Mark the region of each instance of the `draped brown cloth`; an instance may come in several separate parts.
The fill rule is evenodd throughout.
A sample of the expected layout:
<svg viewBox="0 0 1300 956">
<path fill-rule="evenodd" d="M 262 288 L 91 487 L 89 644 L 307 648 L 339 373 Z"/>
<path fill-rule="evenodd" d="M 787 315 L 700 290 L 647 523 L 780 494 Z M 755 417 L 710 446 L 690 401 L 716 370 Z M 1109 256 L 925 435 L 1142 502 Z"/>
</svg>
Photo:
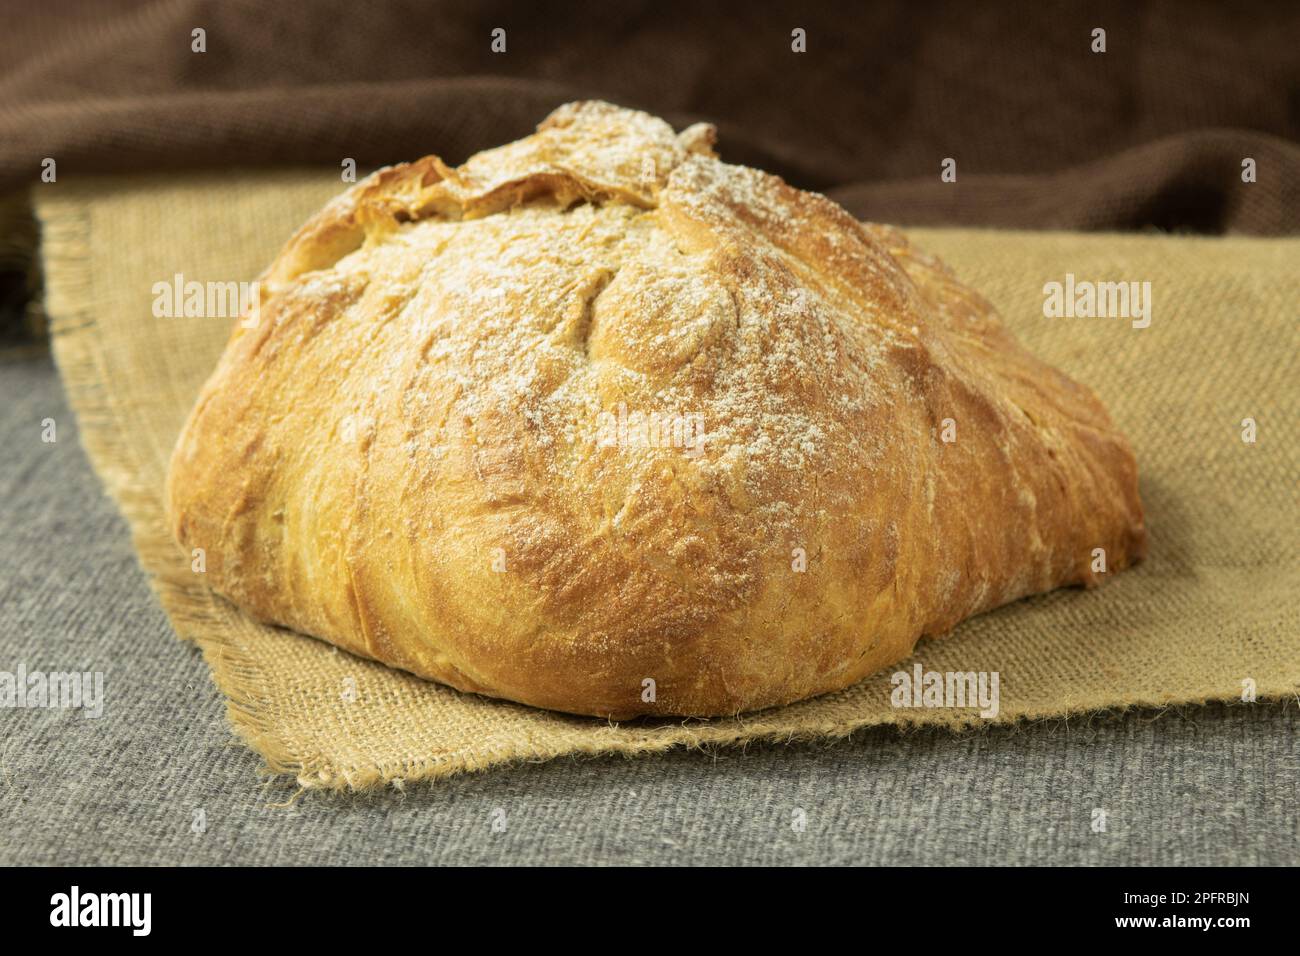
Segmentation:
<svg viewBox="0 0 1300 956">
<path fill-rule="evenodd" d="M 303 163 L 379 165 L 436 153 L 451 162 L 526 134 L 554 105 L 592 96 L 651 111 L 681 125 L 703 119 L 718 124 L 726 159 L 776 171 L 797 186 L 827 192 L 860 217 L 909 225 L 963 225 L 1042 229 L 1182 231 L 1279 235 L 1300 229 L 1300 3 L 1153 2 L 1008 4 L 955 2 L 858 4 L 648 2 L 598 3 L 320 1 L 259 4 L 240 0 L 57 1 L 14 5 L 0 30 L 0 192 L 37 182 L 43 158 L 56 158 L 60 178 L 110 172 Z M 956 159 L 957 182 L 940 182 L 940 163 Z M 1256 160 L 1258 182 L 1242 184 L 1241 163 Z M 793 30 L 806 31 L 806 53 L 792 52 Z M 192 52 L 193 30 L 205 30 L 206 53 Z M 1095 28 L 1105 29 L 1106 52 L 1092 52 Z M 495 29 L 505 30 L 505 52 L 492 52 Z"/>
</svg>

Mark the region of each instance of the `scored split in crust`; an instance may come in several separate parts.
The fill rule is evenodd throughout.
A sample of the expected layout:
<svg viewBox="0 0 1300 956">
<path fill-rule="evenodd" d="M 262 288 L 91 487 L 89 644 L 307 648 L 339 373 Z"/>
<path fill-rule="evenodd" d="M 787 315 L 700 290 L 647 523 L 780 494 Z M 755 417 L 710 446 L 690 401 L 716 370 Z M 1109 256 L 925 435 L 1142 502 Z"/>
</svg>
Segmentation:
<svg viewBox="0 0 1300 956">
<path fill-rule="evenodd" d="M 908 655 L 916 641 L 997 605 L 1066 584 L 1095 584 L 1094 549 L 1104 549 L 1109 574 L 1141 557 L 1146 541 L 1133 454 L 1094 394 L 1020 348 L 985 301 L 892 227 L 860 223 L 830 200 L 713 156 L 711 127 L 672 128 L 645 114 L 590 101 L 559 108 L 529 138 L 477 155 L 455 170 L 433 157 L 382 170 L 342 194 L 299 230 L 263 276 L 257 325 L 236 330 L 179 438 L 167 483 L 168 512 L 181 545 L 206 550 L 207 583 L 252 614 L 462 690 L 616 720 L 641 714 L 712 716 L 771 706 L 842 688 Z M 671 422 L 652 433 L 626 423 Z"/>
</svg>

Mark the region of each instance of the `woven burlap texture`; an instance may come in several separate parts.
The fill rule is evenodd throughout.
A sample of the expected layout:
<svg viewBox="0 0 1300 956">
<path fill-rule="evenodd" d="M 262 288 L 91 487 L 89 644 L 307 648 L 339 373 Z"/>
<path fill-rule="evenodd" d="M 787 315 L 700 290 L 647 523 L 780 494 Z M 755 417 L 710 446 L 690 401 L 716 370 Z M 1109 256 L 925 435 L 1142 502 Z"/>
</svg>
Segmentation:
<svg viewBox="0 0 1300 956">
<path fill-rule="evenodd" d="M 945 639 L 921 642 L 914 658 L 840 693 L 733 719 L 610 724 L 463 694 L 360 659 L 310 638 L 258 624 L 212 594 L 165 530 L 161 500 L 165 469 L 178 429 L 228 337 L 228 319 L 153 317 L 153 284 L 172 280 L 225 281 L 254 279 L 292 230 L 341 187 L 336 172 L 297 171 L 108 178 L 36 188 L 54 348 L 90 459 L 131 524 L 138 553 L 179 635 L 198 643 L 228 704 L 234 729 L 277 773 L 293 774 L 304 787 L 355 788 L 438 777 L 508 762 L 582 753 L 640 754 L 675 747 L 838 736 L 872 724 L 966 725 L 981 720 L 973 710 L 892 707 L 890 675 L 897 670 L 999 672 L 1001 723 L 1137 706 L 1157 706 L 1239 698 L 1250 685 L 1261 699 L 1292 695 L 1300 684 L 1300 589 L 1297 585 L 1297 304 L 1300 300 L 1300 241 L 930 230 L 911 233 L 992 300 L 1026 346 L 1096 389 L 1136 448 L 1151 540 L 1149 559 L 1096 591 L 1058 590 L 967 621 Z M 1043 285 L 1069 273 L 1082 280 L 1151 282 L 1152 322 L 1143 330 L 1120 318 L 1044 318 Z M 1243 419 L 1257 422 L 1257 441 L 1243 442 Z"/>
</svg>

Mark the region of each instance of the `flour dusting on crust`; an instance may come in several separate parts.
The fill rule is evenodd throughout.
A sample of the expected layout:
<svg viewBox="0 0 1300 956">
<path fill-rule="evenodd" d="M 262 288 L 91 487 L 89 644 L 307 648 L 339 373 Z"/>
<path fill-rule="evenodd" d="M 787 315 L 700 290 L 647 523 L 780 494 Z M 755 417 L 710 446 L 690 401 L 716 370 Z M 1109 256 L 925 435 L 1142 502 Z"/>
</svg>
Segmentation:
<svg viewBox="0 0 1300 956">
<path fill-rule="evenodd" d="M 434 156 L 375 172 L 303 225 L 265 275 L 259 325 L 237 330 L 178 443 L 167 496 L 178 539 L 208 552 L 208 580 L 251 613 L 459 688 L 582 714 L 715 714 L 780 704 L 842 687 L 906 655 L 920 636 L 942 633 L 973 612 L 1065 583 L 1097 583 L 1088 557 L 1102 546 L 1114 571 L 1140 554 L 1145 541 L 1132 454 L 1093 394 L 1022 351 L 985 300 L 891 227 L 860 223 L 827 199 L 716 157 L 712 127 L 673 128 L 646 114 L 590 101 L 561 107 L 528 138 L 476 155 L 454 170 Z"/>
</svg>

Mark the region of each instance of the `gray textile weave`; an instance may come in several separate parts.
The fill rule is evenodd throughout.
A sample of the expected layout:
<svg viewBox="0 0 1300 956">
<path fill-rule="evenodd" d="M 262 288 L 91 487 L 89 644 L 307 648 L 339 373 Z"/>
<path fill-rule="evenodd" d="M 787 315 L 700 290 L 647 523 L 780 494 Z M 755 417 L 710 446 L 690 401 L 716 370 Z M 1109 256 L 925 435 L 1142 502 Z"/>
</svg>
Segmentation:
<svg viewBox="0 0 1300 956">
<path fill-rule="evenodd" d="M 47 359 L 0 359 L 0 671 L 103 671 L 106 703 L 100 720 L 67 710 L 0 710 L 0 864 L 422 864 L 688 863 L 1031 864 L 1300 864 L 1300 712 L 1295 703 L 1187 709 L 969 733 L 870 731 L 840 743 L 675 753 L 649 758 L 566 759 L 512 768 L 361 798 L 313 792 L 284 807 L 296 788 L 259 780 L 259 759 L 235 740 L 224 722 L 223 705 L 195 648 L 175 640 L 135 561 L 127 530 L 88 466 L 54 369 Z M 57 443 L 41 442 L 41 420 L 57 421 Z M 1093 809 L 1106 809 L 1106 833 L 1092 833 Z M 195 810 L 203 810 L 206 831 L 194 833 Z M 797 809 L 806 815 L 802 833 L 793 826 Z"/>
</svg>

